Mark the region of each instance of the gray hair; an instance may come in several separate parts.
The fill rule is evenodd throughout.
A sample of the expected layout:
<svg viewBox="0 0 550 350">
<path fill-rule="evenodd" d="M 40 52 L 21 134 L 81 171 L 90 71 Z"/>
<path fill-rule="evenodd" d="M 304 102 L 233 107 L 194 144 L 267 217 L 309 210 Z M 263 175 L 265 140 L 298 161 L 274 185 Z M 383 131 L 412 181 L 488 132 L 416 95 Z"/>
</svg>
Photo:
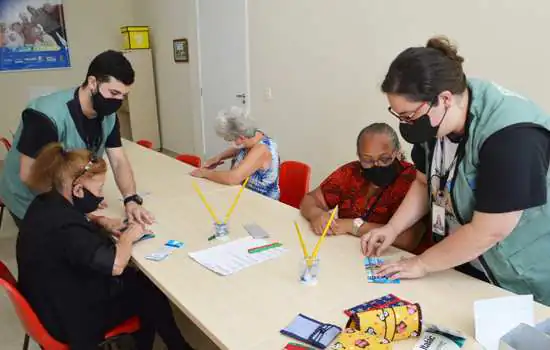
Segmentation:
<svg viewBox="0 0 550 350">
<path fill-rule="evenodd" d="M 254 123 L 243 108 L 234 106 L 227 110 L 221 111 L 218 115 L 215 128 L 217 135 L 228 141 L 233 141 L 240 136 L 250 138 L 254 136 L 257 130 Z"/>
<path fill-rule="evenodd" d="M 357 138 L 357 149 L 359 152 L 360 143 L 363 136 L 367 134 L 383 134 L 387 135 L 390 139 L 392 143 L 393 148 L 398 154 L 398 158 L 403 161 L 405 157 L 402 151 L 400 141 L 398 135 L 394 129 L 390 125 L 386 123 L 374 123 L 367 126 L 361 130 Z"/>
</svg>

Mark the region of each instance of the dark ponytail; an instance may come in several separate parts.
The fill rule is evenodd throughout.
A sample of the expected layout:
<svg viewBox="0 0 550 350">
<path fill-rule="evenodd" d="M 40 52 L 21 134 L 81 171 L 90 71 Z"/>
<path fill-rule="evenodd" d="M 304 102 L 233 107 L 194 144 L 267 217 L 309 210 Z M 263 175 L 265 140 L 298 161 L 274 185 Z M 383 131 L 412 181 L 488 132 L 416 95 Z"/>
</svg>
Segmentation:
<svg viewBox="0 0 550 350">
<path fill-rule="evenodd" d="M 432 102 L 442 91 L 449 91 L 454 94 L 461 94 L 466 90 L 467 84 L 462 65 L 464 59 L 458 54 L 455 46 L 445 37 L 435 37 L 428 40 L 426 47 L 412 47 L 405 50 L 398 55 L 391 64 L 381 87 L 382 92 L 389 94 L 396 94 L 403 95 L 410 100 Z"/>
</svg>

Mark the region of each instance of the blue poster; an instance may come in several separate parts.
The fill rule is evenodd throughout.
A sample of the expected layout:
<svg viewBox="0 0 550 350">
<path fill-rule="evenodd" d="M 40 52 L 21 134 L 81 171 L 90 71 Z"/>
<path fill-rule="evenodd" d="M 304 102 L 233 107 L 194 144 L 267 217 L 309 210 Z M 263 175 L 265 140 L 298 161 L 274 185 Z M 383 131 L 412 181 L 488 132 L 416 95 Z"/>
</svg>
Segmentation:
<svg viewBox="0 0 550 350">
<path fill-rule="evenodd" d="M 70 67 L 70 60 L 62 0 L 0 0 L 0 72 L 5 71 L 48 69 L 65 68 Z"/>
</svg>

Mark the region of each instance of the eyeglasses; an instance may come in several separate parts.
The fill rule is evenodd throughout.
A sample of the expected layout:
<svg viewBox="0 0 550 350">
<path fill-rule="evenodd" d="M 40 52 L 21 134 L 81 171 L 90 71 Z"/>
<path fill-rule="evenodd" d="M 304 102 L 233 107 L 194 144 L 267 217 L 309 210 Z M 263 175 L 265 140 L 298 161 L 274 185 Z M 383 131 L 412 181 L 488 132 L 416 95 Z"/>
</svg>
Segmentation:
<svg viewBox="0 0 550 350">
<path fill-rule="evenodd" d="M 395 155 L 383 155 L 376 159 L 368 158 L 360 159 L 361 164 L 363 168 L 371 168 L 375 166 L 382 167 L 389 166 L 394 160 L 395 159 Z"/>
<path fill-rule="evenodd" d="M 80 178 L 86 174 L 93 166 L 98 160 L 97 156 L 93 153 L 92 153 L 89 161 L 88 162 L 81 171 L 75 178 L 73 181 L 73 184 Z"/>
<path fill-rule="evenodd" d="M 433 107 L 434 101 L 430 102 L 424 102 L 412 112 L 404 112 L 398 113 L 393 110 L 392 109 L 390 105 L 388 108 L 388 112 L 399 119 L 401 122 L 411 124 L 414 120 L 413 118 L 417 115 L 421 108 L 424 106 L 428 104 L 430 106 L 429 107 L 425 114 L 427 114 L 431 111 L 432 107 Z"/>
</svg>

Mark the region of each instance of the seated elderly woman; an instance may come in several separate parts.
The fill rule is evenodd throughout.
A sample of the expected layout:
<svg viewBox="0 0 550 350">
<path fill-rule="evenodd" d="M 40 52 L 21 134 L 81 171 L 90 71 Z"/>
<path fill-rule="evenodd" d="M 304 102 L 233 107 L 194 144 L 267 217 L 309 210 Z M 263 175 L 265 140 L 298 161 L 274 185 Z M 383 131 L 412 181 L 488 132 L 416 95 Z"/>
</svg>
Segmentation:
<svg viewBox="0 0 550 350">
<path fill-rule="evenodd" d="M 386 123 L 374 123 L 364 128 L 359 134 L 357 140 L 357 160 L 344 165 L 339 168 L 323 181 L 321 185 L 305 196 L 301 204 L 301 213 L 310 222 L 312 230 L 317 234 L 321 234 L 330 216 L 329 210 L 338 206 L 338 217 L 331 226 L 329 233 L 333 235 L 350 234 L 359 237 L 367 233 L 374 228 L 382 226 L 387 223 L 400 205 L 416 176 L 416 170 L 413 165 L 402 160 L 402 154 L 398 137 L 393 128 Z M 424 223 L 418 222 L 396 240 L 395 245 L 400 248 L 411 251 L 416 248 L 424 232 Z"/>
<path fill-rule="evenodd" d="M 218 183 L 230 185 L 236 185 L 244 182 L 246 178 L 250 178 L 247 184 L 247 188 L 273 199 L 279 200 L 280 192 L 278 183 L 279 177 L 279 157 L 277 144 L 269 137 L 255 127 L 254 123 L 241 108 L 233 107 L 228 111 L 221 112 L 217 119 L 216 134 L 232 144 L 229 148 L 218 155 L 206 161 L 203 167 L 192 171 L 191 176 L 205 178 Z M 233 164 L 230 170 L 214 170 L 227 159 L 233 159 Z"/>
<path fill-rule="evenodd" d="M 124 227 L 121 220 L 89 216 L 100 204 L 107 166 L 103 159 L 95 159 L 88 150 L 64 151 L 62 144 L 52 144 L 45 147 L 33 163 L 28 183 L 30 187 L 40 193 L 32 202 L 22 222 L 16 249 L 19 274 L 18 287 L 30 304 L 49 333 L 57 340 L 67 344 L 69 349 L 82 350 L 97 349 L 106 332 L 136 314 L 140 318 L 141 328 L 134 336 L 137 350 L 152 350 L 156 331 L 169 349 L 178 350 L 191 349 L 182 336 L 175 322 L 168 299 L 144 275 L 128 266 L 132 251 L 132 244 L 143 236 L 144 228 L 136 222 Z M 108 231 L 118 234 L 118 242 L 114 243 L 108 235 Z"/>
</svg>

